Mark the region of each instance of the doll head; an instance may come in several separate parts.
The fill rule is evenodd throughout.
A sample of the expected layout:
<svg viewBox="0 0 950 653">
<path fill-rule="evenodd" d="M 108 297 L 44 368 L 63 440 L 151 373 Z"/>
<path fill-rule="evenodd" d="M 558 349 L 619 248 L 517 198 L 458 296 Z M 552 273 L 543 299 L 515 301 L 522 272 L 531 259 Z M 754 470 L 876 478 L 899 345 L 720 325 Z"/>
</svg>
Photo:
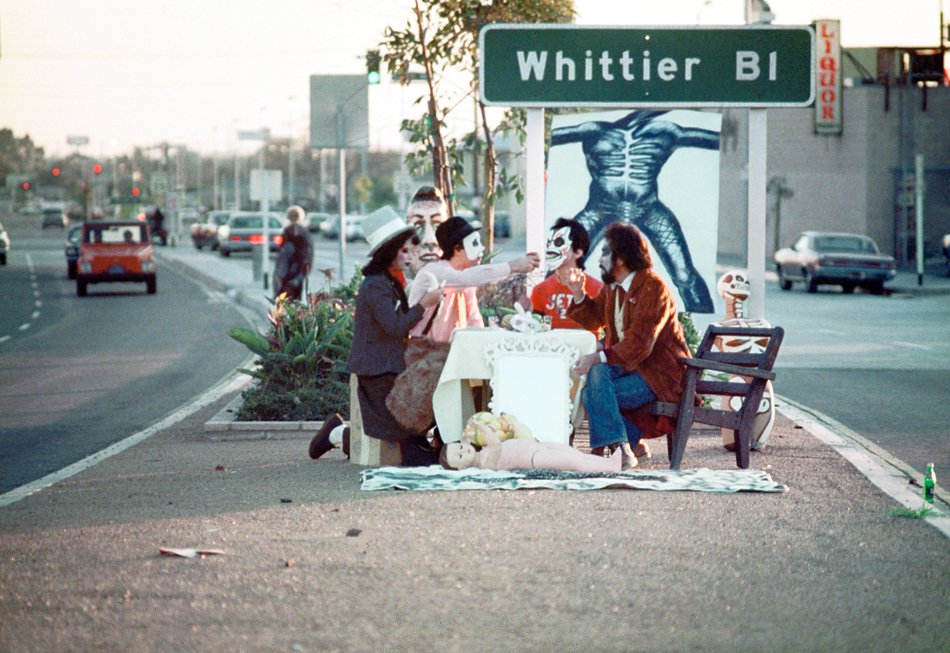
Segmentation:
<svg viewBox="0 0 950 653">
<path fill-rule="evenodd" d="M 441 449 L 439 461 L 444 468 L 449 469 L 461 470 L 475 465 L 477 452 L 474 446 L 469 442 L 458 441 L 447 443 Z"/>
</svg>

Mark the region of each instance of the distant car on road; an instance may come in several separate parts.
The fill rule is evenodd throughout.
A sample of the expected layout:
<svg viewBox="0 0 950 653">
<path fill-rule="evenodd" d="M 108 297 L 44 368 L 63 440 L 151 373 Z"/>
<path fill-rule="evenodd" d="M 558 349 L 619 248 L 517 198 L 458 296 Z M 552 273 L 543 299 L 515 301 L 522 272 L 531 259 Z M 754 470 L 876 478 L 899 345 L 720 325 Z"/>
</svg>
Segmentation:
<svg viewBox="0 0 950 653">
<path fill-rule="evenodd" d="M 0 226 L 0 265 L 7 265 L 7 256 L 10 246 L 10 242 L 9 235 L 1 223 Z"/>
<path fill-rule="evenodd" d="M 806 231 L 800 234 L 791 247 L 782 249 L 773 254 L 781 290 L 790 290 L 794 281 L 803 281 L 809 293 L 815 293 L 820 284 L 840 285 L 845 293 L 851 293 L 859 286 L 874 294 L 882 294 L 885 282 L 894 278 L 896 274 L 896 262 L 893 257 L 880 253 L 878 246 L 870 237 L 858 234 L 831 232 Z"/>
<path fill-rule="evenodd" d="M 321 231 L 321 228 L 324 223 L 332 218 L 331 214 L 323 212 L 307 212 L 305 218 L 305 227 L 312 233 L 316 233 Z"/>
<path fill-rule="evenodd" d="M 365 216 L 359 215 L 346 215 L 346 240 L 353 241 L 363 237 L 363 221 Z M 325 238 L 330 239 L 334 239 L 339 237 L 340 229 L 340 222 L 339 215 L 334 215 L 320 225 L 320 231 Z"/>
<path fill-rule="evenodd" d="M 56 207 L 47 207 L 42 209 L 42 217 L 41 226 L 44 230 L 47 226 L 52 227 L 65 228 L 69 222 L 67 214 L 64 208 Z"/>
<path fill-rule="evenodd" d="M 88 284 L 107 282 L 145 282 L 148 294 L 154 294 L 157 288 L 156 269 L 149 227 L 144 222 L 115 221 L 111 222 L 88 222 L 83 225 L 77 269 L 77 296 L 86 297 Z"/>
<path fill-rule="evenodd" d="M 227 257 L 233 252 L 251 252 L 255 245 L 263 245 L 263 217 L 261 213 L 243 212 L 234 212 L 226 223 L 218 228 L 218 249 L 221 256 Z M 270 251 L 277 251 L 282 241 L 282 231 L 284 226 L 279 214 L 270 213 L 268 224 L 270 247 Z"/>
<path fill-rule="evenodd" d="M 203 221 L 192 224 L 190 228 L 190 232 L 193 243 L 196 249 L 200 250 L 205 246 L 209 247 L 212 251 L 218 249 L 218 228 L 227 223 L 232 213 L 231 211 L 214 210 L 209 212 Z"/>
<path fill-rule="evenodd" d="M 77 262 L 79 257 L 80 247 L 82 236 L 83 227 L 81 224 L 70 227 L 65 244 L 64 249 L 67 265 L 67 277 L 70 279 L 75 279 L 77 274 Z"/>
<path fill-rule="evenodd" d="M 950 275 L 950 234 L 945 234 L 942 239 L 942 248 L 946 261 L 947 271 Z"/>
</svg>

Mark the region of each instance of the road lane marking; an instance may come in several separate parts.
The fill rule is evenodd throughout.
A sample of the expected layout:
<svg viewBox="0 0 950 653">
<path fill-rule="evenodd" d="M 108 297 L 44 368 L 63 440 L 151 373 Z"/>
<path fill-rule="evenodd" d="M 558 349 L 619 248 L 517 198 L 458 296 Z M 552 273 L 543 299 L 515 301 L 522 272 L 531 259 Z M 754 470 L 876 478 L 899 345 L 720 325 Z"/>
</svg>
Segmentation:
<svg viewBox="0 0 950 653">
<path fill-rule="evenodd" d="M 31 319 L 34 320 L 35 320 L 40 316 L 40 312 L 38 311 L 34 311 L 31 315 Z"/>
<path fill-rule="evenodd" d="M 0 507 L 7 506 L 77 474 L 139 443 L 157 433 L 170 427 L 225 395 L 244 388 L 250 383 L 250 379 L 242 373 L 235 371 L 226 376 L 206 392 L 145 429 L 139 431 L 118 442 L 57 471 L 0 495 Z M 238 367 L 248 367 L 256 357 L 252 356 Z"/>
<path fill-rule="evenodd" d="M 0 343 L 6 342 L 6 341 L 11 339 L 11 336 L 7 335 L 3 335 L 5 336 L 0 336 Z"/>
<path fill-rule="evenodd" d="M 30 328 L 31 324 L 29 323 L 26 323 L 22 324 L 18 327 L 19 331 L 25 331 Z"/>
</svg>

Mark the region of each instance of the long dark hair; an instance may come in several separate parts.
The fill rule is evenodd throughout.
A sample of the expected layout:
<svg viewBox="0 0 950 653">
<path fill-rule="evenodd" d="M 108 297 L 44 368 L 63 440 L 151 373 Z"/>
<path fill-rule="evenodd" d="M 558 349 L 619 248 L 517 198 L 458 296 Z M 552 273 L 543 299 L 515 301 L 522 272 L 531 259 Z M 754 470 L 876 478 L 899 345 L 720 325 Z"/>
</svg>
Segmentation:
<svg viewBox="0 0 950 653">
<path fill-rule="evenodd" d="M 647 241 L 637 227 L 628 223 L 615 222 L 607 227 L 605 234 L 613 258 L 622 260 L 629 270 L 636 271 L 651 268 L 653 264 Z"/>
<path fill-rule="evenodd" d="M 407 241 L 411 240 L 413 245 L 417 245 L 419 241 L 418 237 L 411 232 L 407 231 L 402 238 L 394 238 L 380 247 L 374 254 L 368 264 L 361 269 L 364 276 L 386 273 Z"/>
<path fill-rule="evenodd" d="M 580 222 L 575 219 L 561 217 L 556 220 L 549 231 L 554 231 L 568 226 L 570 238 L 572 242 L 571 247 L 572 250 L 581 250 L 584 252 L 577 261 L 577 267 L 582 268 L 589 253 L 590 244 L 589 235 L 587 231 Z"/>
</svg>

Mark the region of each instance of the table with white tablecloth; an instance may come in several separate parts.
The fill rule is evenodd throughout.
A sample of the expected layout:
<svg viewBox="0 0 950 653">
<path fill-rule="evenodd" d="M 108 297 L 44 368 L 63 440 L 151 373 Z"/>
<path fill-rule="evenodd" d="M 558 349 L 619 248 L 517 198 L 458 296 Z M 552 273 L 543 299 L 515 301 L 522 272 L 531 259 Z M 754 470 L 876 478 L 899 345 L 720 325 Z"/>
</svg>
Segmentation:
<svg viewBox="0 0 950 653">
<path fill-rule="evenodd" d="M 488 352 L 511 350 L 516 354 L 523 350 L 529 353 L 558 353 L 562 359 L 569 353 L 573 359 L 596 351 L 597 345 L 594 335 L 586 330 L 558 329 L 540 333 L 520 333 L 498 328 L 456 329 L 453 334 L 450 352 L 433 397 L 434 411 L 441 438 L 445 442 L 459 441 L 467 419 L 476 412 L 470 380 L 480 380 L 491 379 L 493 371 Z M 577 409 L 579 391 L 572 403 L 571 398 L 547 397 L 539 389 L 545 379 L 538 378 L 536 387 L 526 387 L 525 392 L 539 391 L 534 398 L 537 402 L 569 402 L 568 413 L 572 418 Z M 562 365 L 563 373 L 569 375 L 569 367 Z M 540 439 L 545 439 L 542 434 L 535 434 Z M 570 388 L 570 378 L 567 382 Z"/>
</svg>

